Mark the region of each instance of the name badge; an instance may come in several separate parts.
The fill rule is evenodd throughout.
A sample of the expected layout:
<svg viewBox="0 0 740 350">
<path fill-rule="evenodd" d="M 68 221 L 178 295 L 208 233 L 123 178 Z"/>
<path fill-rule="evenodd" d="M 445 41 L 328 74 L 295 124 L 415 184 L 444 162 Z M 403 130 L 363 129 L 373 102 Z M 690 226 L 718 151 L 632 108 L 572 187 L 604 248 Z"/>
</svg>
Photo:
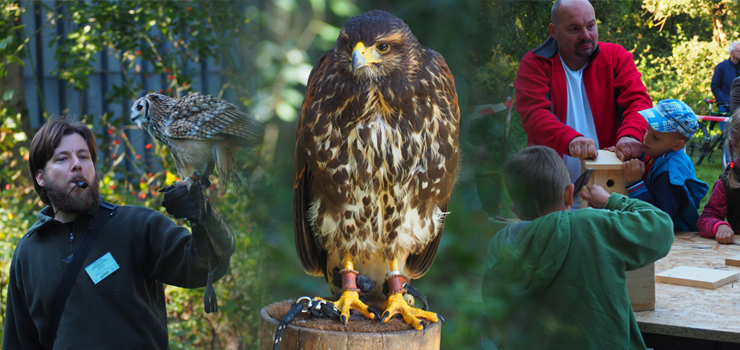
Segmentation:
<svg viewBox="0 0 740 350">
<path fill-rule="evenodd" d="M 84 268 L 94 283 L 96 284 L 120 268 L 115 260 L 112 256 L 110 252 L 109 252 L 104 255 L 86 267 Z"/>
</svg>

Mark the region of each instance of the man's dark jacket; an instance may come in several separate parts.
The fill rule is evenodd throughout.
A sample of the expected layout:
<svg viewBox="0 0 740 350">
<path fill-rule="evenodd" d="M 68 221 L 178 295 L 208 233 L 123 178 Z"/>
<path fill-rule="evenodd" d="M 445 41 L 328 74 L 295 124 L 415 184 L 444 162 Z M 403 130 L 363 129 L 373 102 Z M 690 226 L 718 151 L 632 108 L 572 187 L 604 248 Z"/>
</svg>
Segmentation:
<svg viewBox="0 0 740 350">
<path fill-rule="evenodd" d="M 168 349 L 167 315 L 163 283 L 186 288 L 198 288 L 206 285 L 208 270 L 199 260 L 195 251 L 192 236 L 186 228 L 177 226 L 173 220 L 157 211 L 139 206 L 119 206 L 105 224 L 82 266 L 86 267 L 107 253 L 111 254 L 120 268 L 95 284 L 84 268 L 80 272 L 72 289 L 61 317 L 54 346 L 54 350 L 79 349 Z M 55 294 L 69 263 L 62 259 L 71 255 L 79 244 L 93 216 L 92 210 L 78 216 L 71 234 L 64 224 L 51 218 L 52 208 L 46 207 L 38 213 L 39 221 L 32 226 L 16 247 L 11 264 L 3 345 L 3 349 L 44 349 L 44 341 Z M 217 280 L 226 273 L 229 263 L 227 258 L 221 262 L 213 275 Z M 92 207 L 97 212 L 98 204 Z"/>
<path fill-rule="evenodd" d="M 738 70 L 740 70 L 740 64 L 736 65 L 735 66 L 729 58 L 716 66 L 711 82 L 711 89 L 715 97 L 716 102 L 719 104 L 730 104 L 730 93 L 731 85 L 736 77 L 738 76 Z"/>
</svg>

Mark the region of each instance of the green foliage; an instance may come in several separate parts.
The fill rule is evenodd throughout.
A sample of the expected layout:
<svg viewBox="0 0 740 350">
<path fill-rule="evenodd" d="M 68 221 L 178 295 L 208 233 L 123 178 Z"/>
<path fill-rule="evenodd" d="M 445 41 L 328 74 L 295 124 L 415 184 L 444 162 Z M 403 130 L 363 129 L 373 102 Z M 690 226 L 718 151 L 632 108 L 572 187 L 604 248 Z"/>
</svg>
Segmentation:
<svg viewBox="0 0 740 350">
<path fill-rule="evenodd" d="M 169 1 L 159 2 L 142 0 L 117 2 L 96 0 L 92 2 L 76 1 L 65 2 L 54 14 L 57 20 L 66 19 L 76 24 L 66 36 L 55 35 L 51 43 L 58 43 L 55 58 L 61 64 L 55 72 L 62 78 L 78 89 L 88 89 L 88 77 L 93 71 L 93 64 L 104 49 L 110 49 L 122 67 L 123 82 L 114 86 L 108 98 L 112 101 L 124 101 L 138 98 L 143 88 L 142 83 L 131 75 L 141 72 L 143 64 L 150 66 L 152 73 L 167 76 L 166 94 L 181 96 L 191 91 L 194 71 L 185 69 L 188 63 L 198 63 L 209 58 L 215 58 L 217 65 L 221 59 L 227 62 L 227 74 L 237 82 L 247 78 L 238 59 L 243 53 L 241 45 L 232 46 L 248 37 L 242 6 L 239 2 L 179 1 Z M 233 84 L 245 101 L 247 91 L 239 84 Z"/>
<path fill-rule="evenodd" d="M 673 51 L 670 56 L 656 57 L 651 54 L 641 54 L 637 69 L 643 73 L 643 79 L 654 102 L 670 98 L 678 99 L 692 105 L 704 98 L 712 96 L 710 85 L 715 66 L 727 57 L 727 53 L 712 42 L 701 42 L 695 37 L 690 40 L 680 41 L 673 47 Z"/>
</svg>

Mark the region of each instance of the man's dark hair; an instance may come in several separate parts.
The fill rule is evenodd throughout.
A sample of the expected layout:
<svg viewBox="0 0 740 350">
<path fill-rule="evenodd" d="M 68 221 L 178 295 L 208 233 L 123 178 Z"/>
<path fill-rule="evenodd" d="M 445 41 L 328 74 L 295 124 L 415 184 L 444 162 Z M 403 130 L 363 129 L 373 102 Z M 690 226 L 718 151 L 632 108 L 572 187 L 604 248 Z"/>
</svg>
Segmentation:
<svg viewBox="0 0 740 350">
<path fill-rule="evenodd" d="M 564 190 L 570 183 L 570 177 L 562 157 L 549 147 L 541 146 L 530 146 L 516 153 L 506 161 L 503 171 L 503 178 L 510 196 L 523 218 L 527 220 L 533 220 L 556 209 L 563 201 Z"/>
<path fill-rule="evenodd" d="M 38 130 L 31 143 L 28 160 L 30 173 L 36 191 L 45 204 L 52 205 L 47 193 L 46 188 L 40 186 L 36 180 L 36 174 L 38 170 L 43 170 L 46 164 L 52 157 L 56 148 L 59 146 L 63 137 L 75 133 L 80 135 L 86 142 L 90 152 L 90 156 L 95 166 L 97 158 L 97 148 L 95 136 L 89 128 L 84 124 L 80 122 L 71 122 L 61 118 L 55 118 L 48 121 Z"/>
</svg>

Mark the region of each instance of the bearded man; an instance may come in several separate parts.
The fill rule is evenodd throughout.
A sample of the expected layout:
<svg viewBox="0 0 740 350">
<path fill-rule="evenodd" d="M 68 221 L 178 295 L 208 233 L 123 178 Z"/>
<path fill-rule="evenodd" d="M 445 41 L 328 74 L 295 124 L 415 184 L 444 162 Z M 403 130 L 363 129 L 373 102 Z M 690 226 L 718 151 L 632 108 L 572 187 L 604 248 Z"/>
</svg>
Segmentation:
<svg viewBox="0 0 740 350">
<path fill-rule="evenodd" d="M 573 182 L 581 173 L 580 158 L 597 158 L 598 149 L 615 146 L 617 155 L 623 160 L 640 157 L 643 153 L 642 142 L 648 125 L 638 112 L 654 107 L 636 68 L 631 54 L 620 45 L 598 41 L 598 28 L 593 6 L 586 0 L 556 0 L 552 8 L 551 19 L 549 26 L 550 36 L 542 45 L 526 54 L 520 64 L 515 83 L 517 108 L 522 118 L 522 124 L 528 135 L 528 143 L 548 146 L 563 155 Z"/>
<path fill-rule="evenodd" d="M 18 243 L 11 262 L 2 349 L 94 349 L 109 348 L 132 349 L 168 349 L 167 318 L 163 283 L 189 288 L 203 287 L 220 278 L 226 273 L 234 246 L 233 233 L 197 187 L 176 187 L 166 192 L 162 204 L 173 217 L 189 219 L 192 229 L 192 234 L 159 211 L 137 206 L 116 206 L 104 201 L 98 190 L 99 181 L 96 169 L 97 145 L 93 133 L 82 123 L 55 119 L 47 122 L 35 135 L 29 151 L 29 167 L 36 191 L 46 205 L 38 214 L 39 219 Z"/>
</svg>

